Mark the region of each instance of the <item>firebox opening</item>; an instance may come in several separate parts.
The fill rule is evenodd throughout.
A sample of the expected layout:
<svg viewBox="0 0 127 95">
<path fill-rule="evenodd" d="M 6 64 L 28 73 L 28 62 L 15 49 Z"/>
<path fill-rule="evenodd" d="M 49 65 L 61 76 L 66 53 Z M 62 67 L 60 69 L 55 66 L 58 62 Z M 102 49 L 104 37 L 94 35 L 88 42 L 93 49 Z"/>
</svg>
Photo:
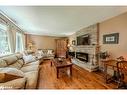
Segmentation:
<svg viewBox="0 0 127 95">
<path fill-rule="evenodd" d="M 78 52 L 76 52 L 76 58 L 80 60 L 81 61 L 83 61 L 88 62 L 88 53 Z"/>
</svg>

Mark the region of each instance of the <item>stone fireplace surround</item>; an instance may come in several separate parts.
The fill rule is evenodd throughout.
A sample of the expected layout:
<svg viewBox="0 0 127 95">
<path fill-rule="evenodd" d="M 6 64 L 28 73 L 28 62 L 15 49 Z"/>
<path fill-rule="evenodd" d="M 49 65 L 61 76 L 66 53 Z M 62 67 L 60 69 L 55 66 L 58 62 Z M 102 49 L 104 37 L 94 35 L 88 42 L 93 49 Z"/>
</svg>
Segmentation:
<svg viewBox="0 0 127 95">
<path fill-rule="evenodd" d="M 77 47 L 75 54 L 75 58 L 74 56 L 71 61 L 73 61 L 71 62 L 89 71 L 90 72 L 98 70 L 98 66 L 95 54 L 95 51 L 96 47 L 94 46 L 89 46 L 85 47 L 87 46 L 82 47 L 84 46 L 80 47 L 81 48 Z M 85 53 L 83 54 L 88 54 L 88 60 L 86 61 L 81 60 L 77 58 L 76 53 L 76 52 Z"/>
<path fill-rule="evenodd" d="M 74 51 L 72 52 L 75 52 L 75 57 L 72 58 L 72 63 L 73 63 L 89 71 L 89 72 L 93 71 L 98 70 L 99 67 L 98 64 L 97 60 L 98 62 L 96 55 L 98 52 L 98 43 L 99 45 L 98 40 L 98 35 L 99 37 L 98 31 L 99 33 L 98 28 L 98 24 L 93 24 L 95 25 L 92 25 L 88 27 L 82 29 L 77 32 L 76 33 L 74 41 L 75 39 L 76 41 L 76 37 L 87 34 L 91 35 L 90 36 L 90 45 L 80 45 L 78 46 L 76 45 L 72 47 Z M 84 61 L 82 61 L 76 58 L 76 52 L 87 53 L 88 55 L 88 62 Z"/>
</svg>

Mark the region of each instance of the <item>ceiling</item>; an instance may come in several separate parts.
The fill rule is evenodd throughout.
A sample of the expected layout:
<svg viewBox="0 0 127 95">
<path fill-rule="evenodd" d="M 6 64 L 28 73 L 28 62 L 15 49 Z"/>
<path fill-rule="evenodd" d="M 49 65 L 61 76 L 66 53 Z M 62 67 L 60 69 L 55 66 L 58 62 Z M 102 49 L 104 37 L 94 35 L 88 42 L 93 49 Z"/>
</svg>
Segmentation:
<svg viewBox="0 0 127 95">
<path fill-rule="evenodd" d="M 0 10 L 3 12 L 10 18 L 22 29 L 27 33 L 30 34 L 40 35 L 57 36 L 66 36 L 70 35 L 79 30 L 92 24 L 94 24 L 100 22 L 101 22 L 110 18 L 118 15 L 123 13 L 127 11 L 127 7 L 123 7 L 113 6 L 114 7 L 108 6 L 93 6 L 95 7 L 87 6 L 0 6 Z"/>
</svg>

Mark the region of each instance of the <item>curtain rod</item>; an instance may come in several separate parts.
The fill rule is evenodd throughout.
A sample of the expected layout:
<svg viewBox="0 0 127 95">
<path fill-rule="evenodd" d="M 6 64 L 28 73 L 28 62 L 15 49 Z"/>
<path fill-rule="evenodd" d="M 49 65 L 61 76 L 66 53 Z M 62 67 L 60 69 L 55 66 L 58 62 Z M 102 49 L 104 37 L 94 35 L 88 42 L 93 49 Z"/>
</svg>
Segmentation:
<svg viewBox="0 0 127 95">
<path fill-rule="evenodd" d="M 0 14 L 2 15 L 12 23 L 22 31 L 25 33 L 25 31 L 24 31 L 12 20 L 11 19 L 11 18 L 7 16 L 4 12 L 0 10 Z M 7 23 L 9 22 L 5 21 L 2 17 L 2 21 L 3 20 Z M 1 17 L 0 16 L 0 18 L 1 18 Z"/>
</svg>

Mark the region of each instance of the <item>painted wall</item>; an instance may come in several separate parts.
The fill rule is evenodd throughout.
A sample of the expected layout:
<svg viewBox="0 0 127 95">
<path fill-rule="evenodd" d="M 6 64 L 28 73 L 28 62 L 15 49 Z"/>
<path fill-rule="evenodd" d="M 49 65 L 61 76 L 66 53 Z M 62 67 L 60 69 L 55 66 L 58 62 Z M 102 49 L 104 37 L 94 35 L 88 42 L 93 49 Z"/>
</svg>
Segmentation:
<svg viewBox="0 0 127 95">
<path fill-rule="evenodd" d="M 127 13 L 122 14 L 120 15 L 105 21 L 101 23 L 100 24 L 100 45 L 101 51 L 108 51 L 110 53 L 111 57 L 116 58 L 120 56 L 124 56 L 127 60 Z M 106 34 L 110 34 L 113 33 L 119 33 L 119 44 L 103 44 L 103 35 Z"/>
<path fill-rule="evenodd" d="M 73 34 L 68 37 L 69 41 L 69 46 L 70 44 L 69 50 L 73 52 L 74 50 L 75 52 L 75 47 L 76 46 L 72 45 L 72 41 L 75 40 L 76 41 L 76 33 Z M 76 42 L 74 43 L 76 44 Z"/>
<path fill-rule="evenodd" d="M 99 29 L 100 33 L 99 37 L 100 49 L 102 51 L 108 51 L 112 58 L 118 58 L 120 56 L 124 56 L 127 60 L 127 13 L 123 13 L 125 14 L 122 14 L 118 16 L 112 18 L 108 20 L 101 22 L 100 25 Z M 103 35 L 107 34 L 111 34 L 113 33 L 119 33 L 119 43 L 117 44 L 103 44 Z M 69 41 L 71 45 L 72 40 L 76 40 L 75 39 L 76 34 L 72 34 L 74 35 L 69 36 Z"/>
<path fill-rule="evenodd" d="M 35 35 L 27 35 L 26 39 L 27 37 L 27 45 L 29 42 L 33 42 L 34 44 L 35 49 L 55 49 L 56 47 L 55 39 L 58 39 L 59 37 L 43 36 Z"/>
<path fill-rule="evenodd" d="M 100 34 L 99 39 L 100 47 L 101 51 L 108 51 L 110 53 L 111 57 L 116 58 L 120 56 L 123 56 L 127 58 L 127 13 L 123 13 L 125 14 L 122 14 L 118 16 L 114 17 L 110 19 L 100 23 Z M 33 41 L 36 45 L 37 50 L 38 48 L 41 49 L 39 48 L 44 49 L 55 49 L 55 39 L 58 39 L 58 37 L 41 36 L 32 35 L 29 35 L 27 38 L 27 44 L 30 40 Z M 103 35 L 107 34 L 111 34 L 112 33 L 119 33 L 119 44 L 103 44 Z M 69 42 L 71 45 L 72 40 L 75 40 L 75 34 L 74 34 L 70 36 L 69 37 Z M 73 48 L 72 49 L 73 51 Z"/>
</svg>

